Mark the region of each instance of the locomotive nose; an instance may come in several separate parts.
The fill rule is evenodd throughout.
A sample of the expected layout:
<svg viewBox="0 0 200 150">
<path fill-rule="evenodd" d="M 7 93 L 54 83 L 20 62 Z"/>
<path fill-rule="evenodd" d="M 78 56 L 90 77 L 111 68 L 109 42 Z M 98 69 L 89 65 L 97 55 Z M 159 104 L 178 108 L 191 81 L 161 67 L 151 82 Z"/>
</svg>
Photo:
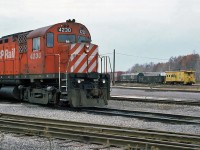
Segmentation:
<svg viewBox="0 0 200 150">
<path fill-rule="evenodd" d="M 96 89 L 92 89 L 90 92 L 90 95 L 93 97 L 98 97 L 102 96 L 103 93 L 102 90 L 95 88 Z"/>
</svg>

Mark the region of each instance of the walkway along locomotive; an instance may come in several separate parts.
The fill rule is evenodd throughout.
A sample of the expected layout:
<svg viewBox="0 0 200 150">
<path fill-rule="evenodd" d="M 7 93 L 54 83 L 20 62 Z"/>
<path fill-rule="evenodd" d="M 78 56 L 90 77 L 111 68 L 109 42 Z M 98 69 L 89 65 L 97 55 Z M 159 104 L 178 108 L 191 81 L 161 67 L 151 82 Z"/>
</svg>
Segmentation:
<svg viewBox="0 0 200 150">
<path fill-rule="evenodd" d="M 73 107 L 85 107 L 102 106 L 106 105 L 110 95 L 110 76 L 106 73 L 98 72 L 98 63 L 99 57 L 97 45 L 91 43 L 91 37 L 89 31 L 83 24 L 76 23 L 74 19 L 64 22 L 30 31 L 13 34 L 0 38 L 0 97 L 16 99 L 27 101 L 32 103 L 45 104 L 64 104 Z"/>
</svg>

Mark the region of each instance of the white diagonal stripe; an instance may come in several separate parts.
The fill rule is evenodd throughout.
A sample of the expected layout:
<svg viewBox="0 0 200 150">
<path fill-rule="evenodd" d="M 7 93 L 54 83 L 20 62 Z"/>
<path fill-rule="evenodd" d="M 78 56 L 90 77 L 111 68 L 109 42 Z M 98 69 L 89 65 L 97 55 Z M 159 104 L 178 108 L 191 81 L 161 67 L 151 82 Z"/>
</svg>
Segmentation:
<svg viewBox="0 0 200 150">
<path fill-rule="evenodd" d="M 78 66 L 82 61 L 85 57 L 86 57 L 88 56 L 84 53 L 83 53 L 80 58 L 76 61 L 75 66 L 75 67 L 79 67 Z M 84 63 L 78 71 L 80 73 L 82 73 L 87 66 L 87 58 L 86 61 Z M 94 45 L 91 44 L 89 48 L 89 51 L 92 49 Z M 88 59 L 89 59 L 89 58 L 88 57 Z M 88 63 L 89 63 L 89 62 L 88 61 Z"/>
<path fill-rule="evenodd" d="M 92 44 L 90 44 L 89 51 L 93 48 L 94 45 Z"/>
<path fill-rule="evenodd" d="M 97 61 L 96 59 L 90 67 L 88 71 L 89 72 L 90 72 L 96 67 L 97 63 L 95 62 Z"/>
<path fill-rule="evenodd" d="M 75 57 L 75 54 L 74 54 L 70 56 L 70 61 L 72 62 Z M 72 68 L 70 69 L 72 73 L 73 71 L 74 73 L 74 66 L 69 66 Z"/>
<path fill-rule="evenodd" d="M 78 71 L 79 73 L 83 73 L 83 72 L 87 66 L 87 60 Z"/>
<path fill-rule="evenodd" d="M 75 67 L 75 70 L 78 66 L 86 56 L 85 54 L 82 54 L 79 58 L 75 63 L 74 65 Z"/>
<path fill-rule="evenodd" d="M 71 47 L 72 50 L 74 48 L 76 44 L 72 44 Z"/>
<path fill-rule="evenodd" d="M 96 59 L 95 60 L 91 66 L 90 67 L 88 71 L 89 72 L 90 72 L 95 68 L 97 64 L 98 58 Z M 93 58 L 89 60 L 93 60 L 92 59 L 97 56 L 98 52 L 98 47 L 97 47 L 94 52 L 93 52 L 91 56 Z M 98 69 L 98 68 L 97 67 L 97 69 Z"/>
<path fill-rule="evenodd" d="M 86 61 L 83 62 L 83 59 L 88 56 L 84 53 L 80 53 L 80 55 L 77 54 L 84 48 L 85 44 L 81 43 L 83 44 L 78 45 L 80 46 L 75 50 L 73 54 L 71 54 L 71 61 L 75 61 L 73 60 L 77 58 L 75 57 L 79 57 L 77 61 L 73 64 L 75 65 L 72 65 L 70 69 L 72 73 L 73 72 L 77 69 L 77 68 L 80 63 L 84 63 L 85 64 L 81 65 L 81 67 L 77 72 L 81 73 L 86 69 L 87 65 L 87 60 L 88 62 L 88 64 L 90 63 L 93 58 L 97 56 L 98 52 L 98 47 L 95 49 L 88 59 L 88 60 L 86 58 Z M 88 72 L 90 72 L 96 67 L 98 59 L 97 61 L 95 58 L 95 60 L 92 64 L 88 69 Z M 93 49 L 95 45 L 91 44 L 90 43 L 89 52 Z M 76 46 L 76 44 L 73 44 L 71 47 L 71 49 L 75 47 L 73 46 Z"/>
<path fill-rule="evenodd" d="M 73 54 L 77 54 L 81 51 L 84 46 L 84 44 L 81 44 L 74 52 Z"/>
<path fill-rule="evenodd" d="M 86 61 L 79 70 L 78 72 L 82 73 L 87 66 L 87 61 Z M 93 66 L 90 66 L 90 68 L 88 68 L 88 72 L 89 72 L 93 71 L 90 69 L 92 67 L 92 69 L 95 67 L 93 65 L 97 64 L 96 63 L 97 60 L 93 61 L 96 62 L 91 65 Z M 96 58 L 96 55 L 93 55 L 89 57 L 88 60 L 88 65 L 95 56 Z M 96 52 L 96 54 L 97 54 L 97 53 Z"/>
</svg>

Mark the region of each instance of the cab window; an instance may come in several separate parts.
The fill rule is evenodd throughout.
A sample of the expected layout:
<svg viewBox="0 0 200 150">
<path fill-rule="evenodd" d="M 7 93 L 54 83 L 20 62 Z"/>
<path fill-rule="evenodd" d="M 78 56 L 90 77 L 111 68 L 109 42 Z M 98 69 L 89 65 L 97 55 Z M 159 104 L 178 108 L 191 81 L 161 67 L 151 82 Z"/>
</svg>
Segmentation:
<svg viewBox="0 0 200 150">
<path fill-rule="evenodd" d="M 58 42 L 61 43 L 75 43 L 75 35 L 61 34 L 59 34 L 58 37 Z"/>
<path fill-rule="evenodd" d="M 38 50 L 40 50 L 40 37 L 36 37 L 38 38 L 33 38 L 33 51 Z"/>
<path fill-rule="evenodd" d="M 92 41 L 88 38 L 83 36 L 78 36 L 78 42 L 89 42 Z"/>
<path fill-rule="evenodd" d="M 47 37 L 46 41 L 47 39 L 46 44 L 48 48 L 49 46 L 49 48 L 54 46 L 54 34 L 52 33 L 47 33 Z"/>
</svg>

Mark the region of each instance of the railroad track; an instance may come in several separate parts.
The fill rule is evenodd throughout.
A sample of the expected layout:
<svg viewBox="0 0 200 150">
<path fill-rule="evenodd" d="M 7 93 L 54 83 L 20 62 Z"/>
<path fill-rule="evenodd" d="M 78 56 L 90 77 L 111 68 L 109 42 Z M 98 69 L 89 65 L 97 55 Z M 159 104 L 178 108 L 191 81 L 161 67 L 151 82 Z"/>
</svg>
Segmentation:
<svg viewBox="0 0 200 150">
<path fill-rule="evenodd" d="M 198 93 L 200 92 L 199 87 L 195 89 L 184 89 L 187 87 L 188 86 L 184 86 L 185 88 L 183 89 L 177 88 L 171 88 L 157 87 L 148 86 L 146 87 L 141 87 L 141 86 L 139 87 L 135 86 L 137 87 L 133 87 L 119 86 L 112 86 L 112 88 L 121 89 L 128 89 L 139 90 L 154 91 L 164 91 L 179 92 L 185 92 Z"/>
<path fill-rule="evenodd" d="M 56 120 L 41 118 L 22 116 L 7 114 L 0 114 L 0 130 L 6 132 L 19 133 L 24 134 L 35 135 L 49 138 L 70 139 L 87 142 L 103 144 L 107 143 L 109 145 L 138 149 L 144 149 L 148 150 L 149 149 L 153 150 L 157 149 L 168 150 L 181 150 L 185 149 L 195 150 L 200 149 L 200 136 L 198 135 L 187 134 L 179 133 L 166 132 L 160 131 L 139 129 L 135 128 L 130 128 L 110 126 L 104 125 L 92 124 L 77 122 L 68 121 Z"/>
<path fill-rule="evenodd" d="M 94 114 L 103 115 L 118 116 L 136 118 L 151 121 L 161 122 L 173 124 L 191 124 L 200 125 L 200 117 L 190 116 L 180 115 L 160 113 L 150 112 L 137 111 L 123 110 L 117 109 L 103 108 L 99 108 L 95 107 L 97 108 L 83 108 L 77 109 L 71 108 L 67 108 L 68 111 L 79 111 L 86 112 Z M 67 109 L 64 107 L 60 107 L 56 109 L 65 110 Z"/>
<path fill-rule="evenodd" d="M 189 101 L 183 100 L 176 100 L 161 98 L 156 99 L 154 98 L 146 98 L 136 97 L 120 96 L 111 96 L 111 100 L 120 101 L 124 101 L 137 102 L 152 103 L 167 104 L 185 105 L 194 106 L 200 106 L 200 100 L 187 100 Z"/>
<path fill-rule="evenodd" d="M 191 124 L 200 125 L 200 117 L 188 116 L 180 115 L 160 113 L 150 112 L 137 111 L 123 110 L 107 108 L 84 108 L 80 110 L 83 111 L 100 115 L 120 116 L 127 117 L 142 119 L 146 120 L 151 121 L 163 122 L 173 124 Z"/>
</svg>

